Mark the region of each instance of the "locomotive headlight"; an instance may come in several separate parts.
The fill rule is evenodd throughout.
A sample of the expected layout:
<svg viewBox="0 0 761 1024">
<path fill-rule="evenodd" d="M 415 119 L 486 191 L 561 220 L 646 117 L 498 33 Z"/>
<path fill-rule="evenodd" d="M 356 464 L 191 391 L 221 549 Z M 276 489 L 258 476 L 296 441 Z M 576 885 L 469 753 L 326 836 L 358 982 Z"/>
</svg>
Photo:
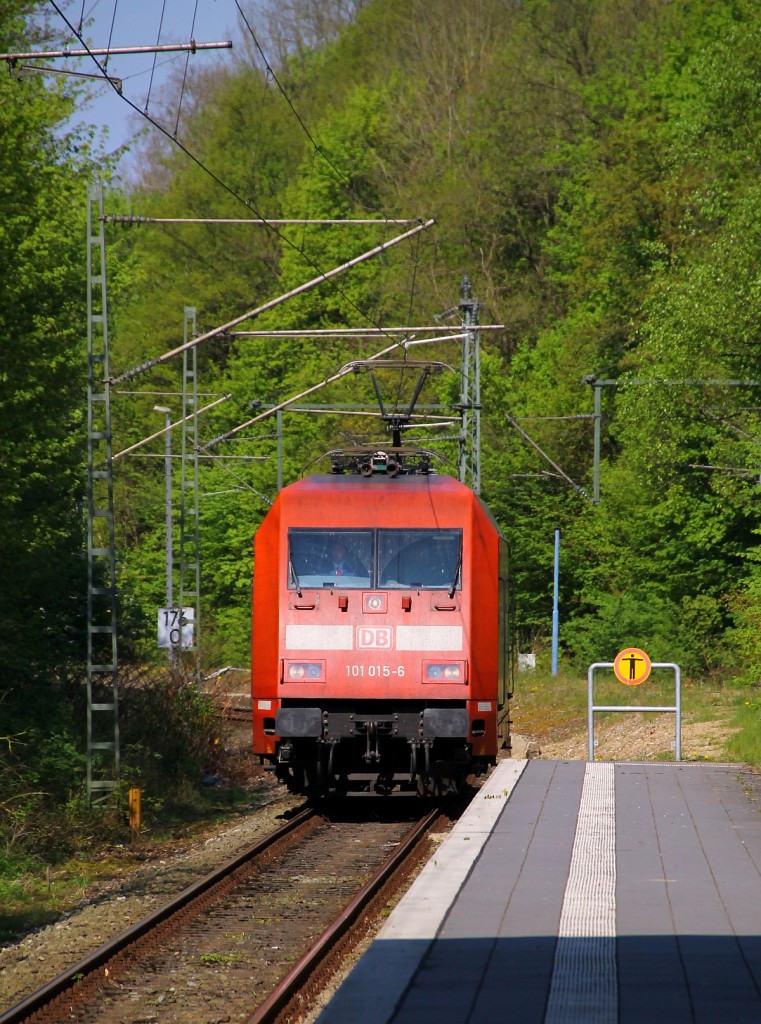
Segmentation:
<svg viewBox="0 0 761 1024">
<path fill-rule="evenodd" d="M 432 683 L 467 683 L 466 662 L 461 661 L 455 662 L 423 662 L 423 682 Z"/>
<path fill-rule="evenodd" d="M 283 682 L 325 682 L 325 661 L 313 662 L 305 662 L 285 661 L 283 665 Z"/>
</svg>

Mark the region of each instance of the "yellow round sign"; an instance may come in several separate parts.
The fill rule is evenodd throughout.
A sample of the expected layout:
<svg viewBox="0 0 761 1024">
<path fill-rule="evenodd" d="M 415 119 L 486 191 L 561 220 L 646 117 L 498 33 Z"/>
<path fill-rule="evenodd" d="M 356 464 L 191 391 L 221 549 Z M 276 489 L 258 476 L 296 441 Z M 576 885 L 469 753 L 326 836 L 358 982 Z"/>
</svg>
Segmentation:
<svg viewBox="0 0 761 1024">
<path fill-rule="evenodd" d="M 626 648 L 619 653 L 614 660 L 613 669 L 618 680 L 627 685 L 638 685 L 642 683 L 648 678 L 652 667 L 650 659 L 644 651 L 636 648 Z"/>
</svg>

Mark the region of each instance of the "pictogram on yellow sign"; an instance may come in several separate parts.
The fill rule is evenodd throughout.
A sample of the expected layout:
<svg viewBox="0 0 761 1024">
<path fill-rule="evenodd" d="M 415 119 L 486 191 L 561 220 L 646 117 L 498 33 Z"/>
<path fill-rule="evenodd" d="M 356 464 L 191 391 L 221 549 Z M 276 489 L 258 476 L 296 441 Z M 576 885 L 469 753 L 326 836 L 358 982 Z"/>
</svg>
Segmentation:
<svg viewBox="0 0 761 1024">
<path fill-rule="evenodd" d="M 645 652 L 636 648 L 628 648 L 621 651 L 615 658 L 613 666 L 615 675 L 619 681 L 627 685 L 637 685 L 643 683 L 649 676 L 652 668 L 651 661 Z"/>
</svg>

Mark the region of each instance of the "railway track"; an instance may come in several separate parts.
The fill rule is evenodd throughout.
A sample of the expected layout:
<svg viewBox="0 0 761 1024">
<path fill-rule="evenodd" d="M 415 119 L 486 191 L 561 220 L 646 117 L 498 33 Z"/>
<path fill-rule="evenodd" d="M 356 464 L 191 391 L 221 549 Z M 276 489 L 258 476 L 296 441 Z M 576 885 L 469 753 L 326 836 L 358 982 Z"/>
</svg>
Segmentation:
<svg viewBox="0 0 761 1024">
<path fill-rule="evenodd" d="M 427 855 L 427 844 L 419 842 L 441 814 L 437 809 L 414 822 L 378 819 L 376 802 L 368 821 L 369 801 L 359 801 L 326 818 L 308 809 L 219 869 L 185 889 L 182 893 L 0 1016 L 0 1024 L 19 1024 L 23 1021 L 91 1021 L 106 1024 L 119 1021 L 248 1020 L 253 1024 L 289 1019 L 314 997 L 362 931 L 367 931 L 395 888 L 403 885 L 415 856 L 422 861 Z"/>
</svg>

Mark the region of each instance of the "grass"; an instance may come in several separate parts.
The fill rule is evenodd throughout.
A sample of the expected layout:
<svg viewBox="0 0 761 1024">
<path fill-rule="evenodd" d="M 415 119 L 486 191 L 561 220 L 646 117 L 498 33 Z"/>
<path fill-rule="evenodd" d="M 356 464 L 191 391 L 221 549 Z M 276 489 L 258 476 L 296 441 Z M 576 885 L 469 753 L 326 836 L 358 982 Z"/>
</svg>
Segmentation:
<svg viewBox="0 0 761 1024">
<path fill-rule="evenodd" d="M 35 859 L 0 855 L 0 944 L 57 920 L 61 915 L 80 906 L 92 887 L 119 880 L 148 857 L 160 857 L 163 851 L 180 841 L 203 834 L 208 827 L 226 820 L 233 821 L 238 814 L 248 811 L 258 796 L 244 789 L 203 791 L 194 802 L 167 804 L 155 809 L 139 843 L 130 846 L 128 827 L 117 829 L 111 842 L 82 851 L 54 866 L 45 864 Z"/>
<path fill-rule="evenodd" d="M 204 954 L 199 957 L 201 964 L 208 966 L 225 966 L 241 962 L 243 958 L 240 954 L 228 953 L 213 953 L 209 954 Z"/>
<path fill-rule="evenodd" d="M 0 942 L 8 941 L 22 933 L 45 925 L 59 918 L 62 914 L 79 906 L 87 891 L 93 885 L 121 877 L 134 867 L 134 858 L 103 858 L 96 861 L 73 859 L 54 869 L 41 866 L 35 869 L 29 866 L 17 873 L 16 877 L 0 877 Z"/>
<path fill-rule="evenodd" d="M 729 759 L 750 764 L 757 767 L 761 765 L 761 698 L 752 694 L 758 692 L 754 689 L 750 695 L 745 687 L 736 706 L 732 724 L 738 729 L 727 744 L 727 753 Z"/>
</svg>

